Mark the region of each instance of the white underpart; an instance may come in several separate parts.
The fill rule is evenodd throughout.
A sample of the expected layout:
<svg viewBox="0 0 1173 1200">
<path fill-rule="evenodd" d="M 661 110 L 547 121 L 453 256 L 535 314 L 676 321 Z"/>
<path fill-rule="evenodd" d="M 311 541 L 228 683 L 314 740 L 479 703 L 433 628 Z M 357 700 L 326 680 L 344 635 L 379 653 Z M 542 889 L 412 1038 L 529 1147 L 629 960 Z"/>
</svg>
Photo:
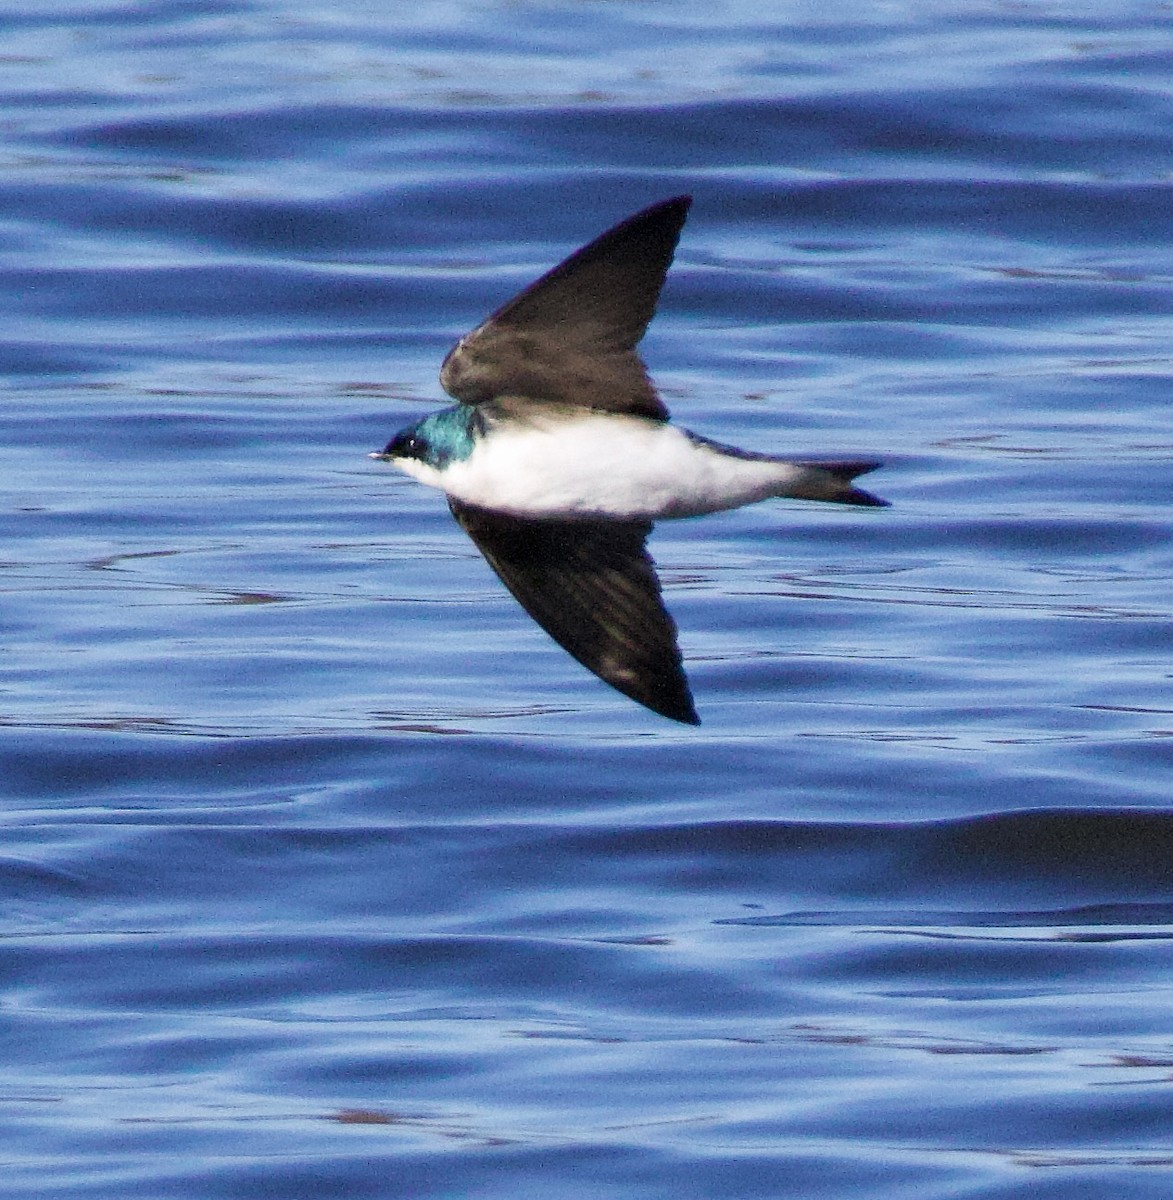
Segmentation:
<svg viewBox="0 0 1173 1200">
<path fill-rule="evenodd" d="M 415 478 L 467 503 L 520 516 L 592 516 L 651 519 L 694 516 L 737 507 L 768 497 L 789 494 L 811 473 L 806 468 L 782 461 L 736 457 L 694 440 L 674 426 L 637 417 L 589 412 L 569 415 L 561 412 L 548 416 L 539 413 L 524 421 L 510 420 L 494 425 L 465 461 L 452 463 L 442 472 L 415 460 L 396 460 L 396 465 Z"/>
</svg>

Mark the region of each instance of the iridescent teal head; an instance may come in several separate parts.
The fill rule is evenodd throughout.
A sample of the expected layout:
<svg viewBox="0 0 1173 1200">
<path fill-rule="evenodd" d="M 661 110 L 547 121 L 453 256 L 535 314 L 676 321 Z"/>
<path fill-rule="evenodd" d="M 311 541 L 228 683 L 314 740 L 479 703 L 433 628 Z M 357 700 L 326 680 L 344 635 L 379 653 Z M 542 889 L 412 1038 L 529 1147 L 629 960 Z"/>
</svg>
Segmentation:
<svg viewBox="0 0 1173 1200">
<path fill-rule="evenodd" d="M 452 462 L 467 459 L 472 452 L 477 439 L 484 430 L 484 421 L 480 412 L 472 406 L 459 404 L 430 415 L 402 430 L 391 440 L 378 457 L 386 459 L 413 459 L 418 460 L 438 470 L 442 470 Z"/>
</svg>

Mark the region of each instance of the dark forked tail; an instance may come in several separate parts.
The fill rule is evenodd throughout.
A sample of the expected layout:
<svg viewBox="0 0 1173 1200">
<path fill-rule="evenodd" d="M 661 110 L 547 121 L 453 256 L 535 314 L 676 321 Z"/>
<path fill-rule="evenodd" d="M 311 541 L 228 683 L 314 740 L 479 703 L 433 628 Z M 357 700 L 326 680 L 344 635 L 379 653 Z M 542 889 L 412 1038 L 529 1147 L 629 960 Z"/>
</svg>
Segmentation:
<svg viewBox="0 0 1173 1200">
<path fill-rule="evenodd" d="M 842 461 L 838 462 L 805 462 L 794 464 L 803 468 L 805 473 L 797 489 L 788 490 L 787 494 L 800 498 L 875 507 L 889 507 L 889 502 L 865 490 L 853 486 L 852 481 L 855 477 L 876 470 L 882 463 L 875 461 Z"/>
</svg>

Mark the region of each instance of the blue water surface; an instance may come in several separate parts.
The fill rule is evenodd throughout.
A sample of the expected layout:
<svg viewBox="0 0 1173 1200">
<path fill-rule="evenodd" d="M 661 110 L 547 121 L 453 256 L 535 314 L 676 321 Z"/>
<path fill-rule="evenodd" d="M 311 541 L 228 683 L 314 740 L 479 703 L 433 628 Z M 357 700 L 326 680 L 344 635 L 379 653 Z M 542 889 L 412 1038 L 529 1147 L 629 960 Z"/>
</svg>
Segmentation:
<svg viewBox="0 0 1173 1200">
<path fill-rule="evenodd" d="M 0 6 L 0 589 L 0 1151 L 5 1197 L 104 1198 L 833 1198 L 837 1200 L 1162 1200 L 1173 1190 L 1173 305 L 1173 118 L 1170 8 L 1154 3 L 548 0 L 338 0 L 320 7 L 291 0 L 42 1 Z M 697 730 L 658 719 L 589 676 L 527 619 L 430 491 L 365 456 L 443 400 L 436 371 L 453 339 L 575 247 L 643 205 L 688 190 L 696 202 L 644 353 L 674 416 L 699 433 L 755 450 L 884 459 L 868 483 L 894 507 L 866 511 L 781 501 L 657 528 L 652 540 L 703 722 Z"/>
</svg>

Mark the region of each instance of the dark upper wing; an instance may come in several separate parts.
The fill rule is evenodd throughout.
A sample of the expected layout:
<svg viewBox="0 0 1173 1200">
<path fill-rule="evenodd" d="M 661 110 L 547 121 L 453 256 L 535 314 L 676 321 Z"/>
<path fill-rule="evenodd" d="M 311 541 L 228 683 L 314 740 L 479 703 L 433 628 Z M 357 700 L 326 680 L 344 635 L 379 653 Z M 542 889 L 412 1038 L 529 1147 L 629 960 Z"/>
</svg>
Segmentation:
<svg viewBox="0 0 1173 1200">
<path fill-rule="evenodd" d="M 635 350 L 653 314 L 691 202 L 691 196 L 680 196 L 642 210 L 584 246 L 503 306 L 457 344 L 444 361 L 439 379 L 451 396 L 467 404 L 479 404 L 505 395 L 539 402 L 587 407 L 664 419 L 668 416 Z"/>
<path fill-rule="evenodd" d="M 449 498 L 452 513 L 525 611 L 573 657 L 617 690 L 663 716 L 689 724 L 699 724 L 677 644 L 675 623 L 664 607 L 654 563 L 644 548 L 651 522 L 571 521 L 519 519 L 466 505 Z"/>
</svg>

